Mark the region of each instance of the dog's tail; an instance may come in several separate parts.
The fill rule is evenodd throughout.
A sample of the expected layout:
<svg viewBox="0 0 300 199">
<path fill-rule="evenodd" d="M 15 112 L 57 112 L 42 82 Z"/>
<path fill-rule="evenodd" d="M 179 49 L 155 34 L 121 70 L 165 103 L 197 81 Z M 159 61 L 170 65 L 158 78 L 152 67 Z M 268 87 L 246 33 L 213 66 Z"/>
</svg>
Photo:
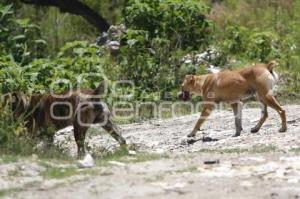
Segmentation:
<svg viewBox="0 0 300 199">
<path fill-rule="evenodd" d="M 277 81 L 278 83 L 279 78 L 278 74 L 274 71 L 274 69 L 278 64 L 277 62 L 273 60 L 274 61 L 272 61 L 267 64 L 265 64 L 266 67 L 269 71 L 273 77 L 276 83 Z"/>
<path fill-rule="evenodd" d="M 279 64 L 277 62 L 273 60 L 274 61 L 272 61 L 265 65 L 268 70 L 272 73 L 274 68 Z"/>
<path fill-rule="evenodd" d="M 101 95 L 105 93 L 107 89 L 107 83 L 104 79 L 103 82 L 102 80 L 96 89 L 95 89 L 93 94 L 96 95 Z"/>
</svg>

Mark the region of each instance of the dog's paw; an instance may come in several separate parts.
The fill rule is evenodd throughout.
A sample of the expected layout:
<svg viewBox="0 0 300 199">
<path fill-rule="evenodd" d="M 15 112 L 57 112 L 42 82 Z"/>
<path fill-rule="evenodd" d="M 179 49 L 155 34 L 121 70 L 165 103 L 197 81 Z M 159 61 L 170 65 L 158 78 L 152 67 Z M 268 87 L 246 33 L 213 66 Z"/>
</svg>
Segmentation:
<svg viewBox="0 0 300 199">
<path fill-rule="evenodd" d="M 251 128 L 251 133 L 256 133 L 260 130 L 259 129 L 254 127 L 255 128 Z"/>
<path fill-rule="evenodd" d="M 241 134 L 242 133 L 236 133 L 231 137 L 239 137 Z"/>
<path fill-rule="evenodd" d="M 180 145 L 187 145 L 192 144 L 196 142 L 196 138 L 194 137 L 189 137 L 185 136 L 181 138 L 180 139 Z"/>
<path fill-rule="evenodd" d="M 194 132 L 192 132 L 186 136 L 189 138 L 195 138 L 196 136 L 196 132 L 192 131 Z"/>
<path fill-rule="evenodd" d="M 279 133 L 280 131 L 282 133 L 287 131 L 287 127 L 283 127 L 279 129 Z"/>
<path fill-rule="evenodd" d="M 187 143 L 191 145 L 192 144 L 193 144 L 198 141 L 195 137 L 191 137 L 187 139 Z"/>
</svg>

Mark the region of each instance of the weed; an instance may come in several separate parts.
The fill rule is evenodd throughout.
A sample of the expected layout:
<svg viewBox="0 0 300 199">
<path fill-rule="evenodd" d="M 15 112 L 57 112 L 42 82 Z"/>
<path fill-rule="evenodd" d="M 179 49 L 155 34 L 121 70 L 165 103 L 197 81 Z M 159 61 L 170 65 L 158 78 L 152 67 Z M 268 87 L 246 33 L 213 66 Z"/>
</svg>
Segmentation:
<svg viewBox="0 0 300 199">
<path fill-rule="evenodd" d="M 66 168 L 52 167 L 48 167 L 43 173 L 42 171 L 42 176 L 47 179 L 60 179 L 65 178 L 78 174 L 78 169 L 74 167 Z"/>
<path fill-rule="evenodd" d="M 10 189 L 6 189 L 0 190 L 0 198 L 8 195 L 14 194 L 14 193 L 22 191 L 22 189 L 20 188 L 14 188 Z"/>
<path fill-rule="evenodd" d="M 192 172 L 197 171 L 197 167 L 195 166 L 193 166 L 188 168 L 177 170 L 176 169 L 175 173 L 179 173 Z"/>
<path fill-rule="evenodd" d="M 300 147 L 298 147 L 290 149 L 291 152 L 300 153 Z"/>
<path fill-rule="evenodd" d="M 19 156 L 11 155 L 2 155 L 4 154 L 0 155 L 0 163 L 14 163 L 18 161 L 19 160 Z"/>
<path fill-rule="evenodd" d="M 263 153 L 274 152 L 278 150 L 276 146 L 270 145 L 264 145 L 258 144 L 260 145 L 255 145 L 250 148 L 237 148 L 219 149 L 202 149 L 198 152 L 209 153 L 219 153 L 223 154 L 238 153 L 238 154 L 243 153 Z"/>
</svg>

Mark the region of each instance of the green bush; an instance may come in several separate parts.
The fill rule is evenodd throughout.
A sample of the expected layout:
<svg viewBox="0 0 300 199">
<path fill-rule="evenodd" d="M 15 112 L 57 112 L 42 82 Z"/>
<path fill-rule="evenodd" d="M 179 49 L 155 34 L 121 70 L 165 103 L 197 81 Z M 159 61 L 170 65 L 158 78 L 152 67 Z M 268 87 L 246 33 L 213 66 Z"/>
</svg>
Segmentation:
<svg viewBox="0 0 300 199">
<path fill-rule="evenodd" d="M 126 45 L 121 48 L 121 53 L 118 65 L 120 72 L 120 79 L 132 80 L 137 88 L 138 92 L 137 99 L 146 93 L 146 95 L 151 96 L 151 92 L 160 92 L 162 97 L 165 92 L 172 92 L 178 88 L 178 83 L 180 80 L 179 71 L 181 63 L 181 58 L 191 50 L 201 50 L 206 49 L 211 39 L 212 23 L 206 16 L 209 10 L 207 6 L 202 1 L 190 0 L 186 1 L 178 0 L 174 1 L 144 0 L 131 0 L 125 9 L 124 16 L 125 24 L 128 29 L 123 39 L 126 41 Z"/>
<path fill-rule="evenodd" d="M 201 1 L 191 0 L 184 1 L 180 0 L 173 1 L 169 0 L 164 1 L 156 0 L 133 0 L 128 3 L 129 6 L 125 8 L 125 23 L 128 28 L 134 30 L 142 30 L 147 32 L 150 40 L 156 37 L 168 39 L 170 42 L 170 48 L 178 48 L 198 50 L 200 48 L 208 45 L 211 37 L 211 29 L 212 23 L 206 16 L 209 10 L 205 3 Z"/>
<path fill-rule="evenodd" d="M 12 112 L 9 110 L 8 106 L 3 107 L 1 104 L 0 109 L 0 150 L 2 154 L 21 154 L 26 155 L 30 154 L 33 150 L 33 143 L 29 136 L 23 120 L 16 121 L 14 117 Z"/>
<path fill-rule="evenodd" d="M 290 56 L 289 51 L 286 51 L 287 47 L 291 42 L 291 40 L 280 40 L 278 35 L 273 31 L 267 31 L 251 30 L 245 27 L 241 26 L 229 26 L 226 30 L 226 35 L 221 37 L 223 40 L 220 39 L 217 43 L 221 50 L 224 56 L 229 60 L 233 57 L 238 60 L 241 61 L 261 62 L 265 63 L 271 60 L 276 59 L 284 59 L 285 53 Z"/>
<path fill-rule="evenodd" d="M 81 42 L 77 41 L 72 43 L 67 43 L 61 50 L 58 56 L 54 59 L 37 59 L 23 67 L 20 65 L 4 57 L 0 57 L 5 61 L 0 62 L 0 89 L 2 93 L 5 93 L 13 91 L 23 91 L 27 93 L 32 93 L 37 92 L 41 93 L 50 92 L 50 86 L 53 86 L 53 91 L 59 92 L 69 88 L 69 84 L 61 82 L 62 83 L 56 82 L 59 80 L 67 80 L 75 89 L 78 85 L 78 78 L 82 75 L 82 81 L 80 87 L 86 87 L 95 88 L 99 83 L 106 76 L 103 69 L 104 64 L 101 58 L 96 53 L 98 48 L 93 45 L 88 45 L 87 42 Z M 98 74 L 96 76 L 88 75 L 94 73 Z"/>
<path fill-rule="evenodd" d="M 254 33 L 250 36 L 249 43 L 247 50 L 247 54 L 250 59 L 255 59 L 260 61 L 261 62 L 267 62 L 271 60 L 271 59 L 280 58 L 280 46 L 279 39 L 276 33 L 268 31 L 266 32 L 258 32 Z"/>
<path fill-rule="evenodd" d="M 239 54 L 243 53 L 247 50 L 247 46 L 249 42 L 250 31 L 246 27 L 238 26 L 229 26 L 226 31 L 226 34 L 223 42 L 222 43 L 222 47 L 227 53 L 236 55 Z"/>
<path fill-rule="evenodd" d="M 3 3 L 0 3 L 0 54 L 6 54 L 10 55 L 12 60 L 21 64 L 22 65 L 26 65 L 35 58 L 39 58 L 45 55 L 45 51 L 46 43 L 41 37 L 40 30 L 38 26 L 31 23 L 29 18 L 20 19 L 16 18 L 16 15 L 12 4 L 7 5 Z"/>
</svg>

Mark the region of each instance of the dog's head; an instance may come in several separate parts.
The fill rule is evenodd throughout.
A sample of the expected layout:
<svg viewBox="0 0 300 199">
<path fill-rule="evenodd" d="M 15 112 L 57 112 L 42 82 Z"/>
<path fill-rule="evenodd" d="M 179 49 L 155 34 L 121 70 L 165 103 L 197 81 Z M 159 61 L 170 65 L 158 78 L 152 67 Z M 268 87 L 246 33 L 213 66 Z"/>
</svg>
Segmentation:
<svg viewBox="0 0 300 199">
<path fill-rule="evenodd" d="M 28 110 L 29 106 L 29 99 L 24 93 L 20 92 L 13 92 L 4 95 L 1 97 L 1 101 L 2 107 L 6 107 L 6 106 L 10 107 L 10 108 L 17 117 L 24 113 Z"/>
<path fill-rule="evenodd" d="M 190 99 L 190 92 L 193 90 L 194 86 L 196 79 L 195 81 L 195 76 L 193 75 L 186 75 L 183 82 L 181 86 L 182 94 L 181 93 L 179 97 L 183 100 L 186 101 Z"/>
</svg>

